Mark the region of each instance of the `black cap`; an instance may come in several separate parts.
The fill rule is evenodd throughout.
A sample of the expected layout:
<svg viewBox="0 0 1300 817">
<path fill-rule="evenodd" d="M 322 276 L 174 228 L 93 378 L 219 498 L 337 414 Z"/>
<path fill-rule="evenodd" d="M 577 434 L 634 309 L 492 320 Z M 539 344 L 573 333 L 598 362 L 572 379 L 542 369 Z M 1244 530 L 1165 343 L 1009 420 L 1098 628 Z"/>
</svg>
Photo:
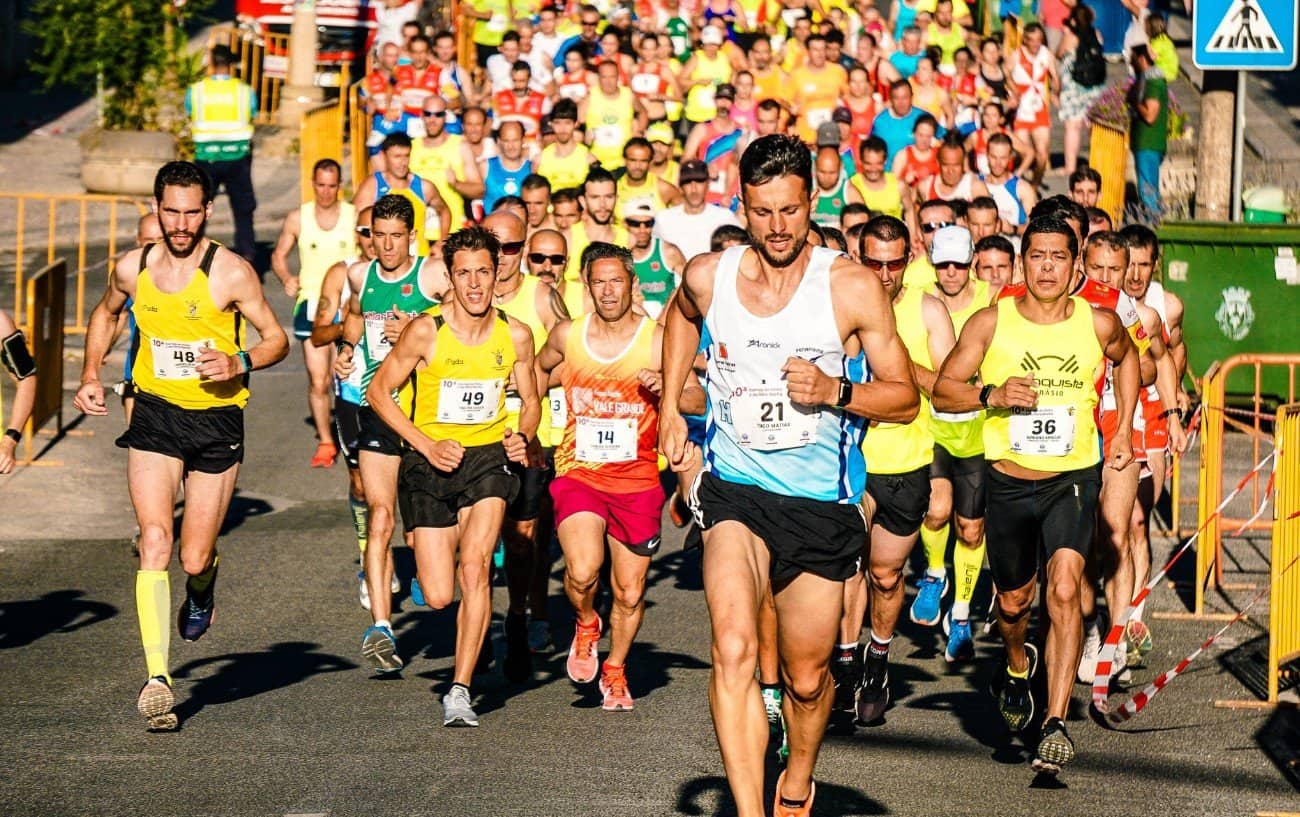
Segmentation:
<svg viewBox="0 0 1300 817">
<path fill-rule="evenodd" d="M 852 113 L 849 108 L 842 106 L 834 110 L 831 118 L 833 122 L 847 124 L 851 125 L 853 121 Z"/>
<path fill-rule="evenodd" d="M 720 83 L 715 90 L 715 98 L 724 98 L 734 101 L 736 97 L 736 90 L 734 85 L 729 83 Z"/>
<path fill-rule="evenodd" d="M 691 159 L 681 163 L 679 170 L 679 182 L 683 184 L 689 182 L 707 182 L 709 179 L 709 172 L 706 164 L 698 159 Z"/>
</svg>

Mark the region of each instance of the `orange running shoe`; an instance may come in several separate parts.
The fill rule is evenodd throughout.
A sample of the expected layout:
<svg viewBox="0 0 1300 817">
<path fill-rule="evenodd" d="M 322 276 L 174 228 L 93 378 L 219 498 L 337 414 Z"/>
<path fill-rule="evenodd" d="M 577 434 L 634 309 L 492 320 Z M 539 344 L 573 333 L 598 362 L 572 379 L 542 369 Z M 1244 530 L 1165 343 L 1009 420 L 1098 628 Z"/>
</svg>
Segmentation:
<svg viewBox="0 0 1300 817">
<path fill-rule="evenodd" d="M 681 528 L 691 521 L 691 515 L 689 509 L 678 493 L 674 492 L 668 502 L 671 521 L 677 528 Z"/>
<path fill-rule="evenodd" d="M 782 786 L 786 771 L 782 771 L 776 786 L 773 811 L 773 817 L 810 817 L 816 789 L 814 781 L 810 781 L 810 790 L 808 796 L 803 802 L 796 805 L 782 797 Z"/>
<path fill-rule="evenodd" d="M 603 697 L 602 708 L 606 711 L 631 711 L 634 706 L 634 700 L 628 688 L 624 665 L 615 666 L 605 663 L 602 667 L 601 675 L 598 686 Z"/>
<path fill-rule="evenodd" d="M 327 442 L 321 442 L 311 460 L 310 467 L 315 468 L 327 468 L 332 466 L 338 454 L 338 450 L 334 444 Z"/>
<path fill-rule="evenodd" d="M 571 680 L 577 683 L 588 683 L 596 679 L 600 668 L 598 657 L 598 644 L 602 629 L 602 623 L 598 615 L 594 624 L 584 625 L 580 621 L 576 622 L 574 636 L 570 646 L 566 663 L 566 671 Z"/>
</svg>

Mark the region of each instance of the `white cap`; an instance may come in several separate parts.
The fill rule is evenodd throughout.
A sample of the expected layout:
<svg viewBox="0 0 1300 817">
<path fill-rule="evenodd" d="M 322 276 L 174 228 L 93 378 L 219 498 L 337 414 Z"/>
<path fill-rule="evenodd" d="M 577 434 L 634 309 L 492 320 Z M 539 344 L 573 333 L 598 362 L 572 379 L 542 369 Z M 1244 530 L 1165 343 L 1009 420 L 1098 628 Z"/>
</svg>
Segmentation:
<svg viewBox="0 0 1300 817">
<path fill-rule="evenodd" d="M 710 25 L 704 27 L 700 35 L 701 44 L 721 45 L 724 40 L 723 33 L 719 28 Z"/>
<path fill-rule="evenodd" d="M 971 235 L 967 228 L 959 226 L 947 226 L 940 229 L 935 233 L 930 258 L 932 264 L 936 267 L 944 263 L 953 262 L 964 264 L 968 264 L 972 261 L 973 251 Z"/>
</svg>

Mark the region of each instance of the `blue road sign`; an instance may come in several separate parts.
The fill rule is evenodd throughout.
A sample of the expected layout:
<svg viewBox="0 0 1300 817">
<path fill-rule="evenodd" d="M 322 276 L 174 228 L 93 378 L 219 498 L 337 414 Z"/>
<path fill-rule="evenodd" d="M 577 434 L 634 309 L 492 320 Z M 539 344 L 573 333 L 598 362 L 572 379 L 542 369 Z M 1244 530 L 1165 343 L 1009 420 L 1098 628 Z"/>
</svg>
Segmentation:
<svg viewBox="0 0 1300 817">
<path fill-rule="evenodd" d="M 1216 70 L 1262 70 L 1285 71 L 1294 69 L 1297 64 L 1297 23 L 1300 0 L 1196 0 L 1193 11 L 1193 62 L 1197 68 Z"/>
</svg>

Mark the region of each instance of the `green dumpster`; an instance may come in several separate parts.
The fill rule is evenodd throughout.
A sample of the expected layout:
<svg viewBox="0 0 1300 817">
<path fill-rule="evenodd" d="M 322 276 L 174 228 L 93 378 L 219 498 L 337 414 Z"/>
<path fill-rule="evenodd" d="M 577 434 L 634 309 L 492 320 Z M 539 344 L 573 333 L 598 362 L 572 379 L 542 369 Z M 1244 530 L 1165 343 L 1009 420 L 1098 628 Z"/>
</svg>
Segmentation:
<svg viewBox="0 0 1300 817">
<path fill-rule="evenodd" d="M 1277 186 L 1270 185 L 1248 189 L 1243 195 L 1243 203 L 1245 210 L 1245 221 L 1251 223 L 1284 223 L 1289 212 L 1285 191 Z"/>
<path fill-rule="evenodd" d="M 1190 372 L 1202 376 L 1211 363 L 1239 354 L 1260 353 L 1300 354 L 1300 270 L 1296 267 L 1300 248 L 1300 225 L 1239 224 L 1208 222 L 1163 223 L 1159 231 L 1164 286 L 1183 300 L 1185 307 L 1184 324 Z M 1285 367 L 1265 367 L 1261 393 L 1281 399 L 1288 397 L 1288 377 Z M 1241 394 L 1253 393 L 1253 370 L 1239 369 L 1227 382 L 1227 392 Z"/>
</svg>

